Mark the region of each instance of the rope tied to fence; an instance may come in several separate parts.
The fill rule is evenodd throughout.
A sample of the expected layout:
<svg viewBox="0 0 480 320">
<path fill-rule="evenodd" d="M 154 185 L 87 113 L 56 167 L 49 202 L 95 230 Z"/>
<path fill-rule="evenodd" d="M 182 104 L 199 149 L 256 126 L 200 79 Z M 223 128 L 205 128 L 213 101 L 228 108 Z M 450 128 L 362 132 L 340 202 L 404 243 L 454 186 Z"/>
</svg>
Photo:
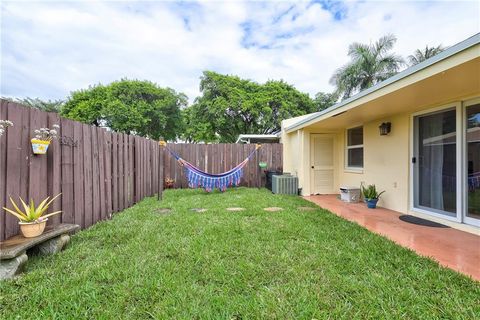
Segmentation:
<svg viewBox="0 0 480 320">
<path fill-rule="evenodd" d="M 261 146 L 260 144 L 256 144 L 254 150 L 240 163 L 229 171 L 218 174 L 213 174 L 203 171 L 184 159 L 177 153 L 169 148 L 165 141 L 159 141 L 159 145 L 170 153 L 184 169 L 185 175 L 190 188 L 203 188 L 205 191 L 210 192 L 216 189 L 216 188 L 223 192 L 229 187 L 234 187 L 240 184 L 243 174 L 243 170 L 246 164 L 248 163 L 255 153 Z"/>
</svg>

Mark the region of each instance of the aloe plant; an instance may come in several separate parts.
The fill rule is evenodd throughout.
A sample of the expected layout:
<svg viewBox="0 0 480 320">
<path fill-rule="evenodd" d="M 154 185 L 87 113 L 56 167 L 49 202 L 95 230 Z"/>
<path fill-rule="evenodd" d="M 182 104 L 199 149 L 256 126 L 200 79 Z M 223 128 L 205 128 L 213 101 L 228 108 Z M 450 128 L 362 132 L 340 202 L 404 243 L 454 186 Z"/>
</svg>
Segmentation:
<svg viewBox="0 0 480 320">
<path fill-rule="evenodd" d="M 47 214 L 45 214 L 49 207 L 53 202 L 57 198 L 62 194 L 58 194 L 58 195 L 52 198 L 48 197 L 41 202 L 37 207 L 36 207 L 32 198 L 29 205 L 20 197 L 19 198 L 22 204 L 23 208 L 22 211 L 19 207 L 11 197 L 9 197 L 15 211 L 4 207 L 3 209 L 7 212 L 18 218 L 22 222 L 42 222 L 47 218 L 54 215 L 61 213 L 63 211 L 57 211 Z"/>
<path fill-rule="evenodd" d="M 365 199 L 369 200 L 374 199 L 379 199 L 379 197 L 386 191 L 381 191 L 380 193 L 376 190 L 376 186 L 374 184 L 372 185 L 368 185 L 367 187 L 361 186 L 362 190 L 362 193 Z"/>
</svg>

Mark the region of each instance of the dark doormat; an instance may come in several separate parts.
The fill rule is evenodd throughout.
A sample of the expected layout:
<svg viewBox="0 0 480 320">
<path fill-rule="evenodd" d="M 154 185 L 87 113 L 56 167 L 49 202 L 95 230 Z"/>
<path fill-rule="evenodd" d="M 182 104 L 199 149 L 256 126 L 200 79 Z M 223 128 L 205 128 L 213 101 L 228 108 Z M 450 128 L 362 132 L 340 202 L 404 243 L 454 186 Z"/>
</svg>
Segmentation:
<svg viewBox="0 0 480 320">
<path fill-rule="evenodd" d="M 439 228 L 449 228 L 451 227 L 442 224 L 424 219 L 410 215 L 400 215 L 399 219 L 405 222 L 423 226 Z"/>
</svg>

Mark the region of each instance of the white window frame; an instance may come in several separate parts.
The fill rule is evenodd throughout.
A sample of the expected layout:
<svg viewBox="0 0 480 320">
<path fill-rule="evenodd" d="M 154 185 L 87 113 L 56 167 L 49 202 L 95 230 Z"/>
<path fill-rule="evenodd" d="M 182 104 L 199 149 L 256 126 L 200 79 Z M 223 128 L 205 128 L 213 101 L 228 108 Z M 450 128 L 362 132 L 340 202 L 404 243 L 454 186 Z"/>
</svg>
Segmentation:
<svg viewBox="0 0 480 320">
<path fill-rule="evenodd" d="M 468 204 L 468 187 L 467 174 L 468 170 L 467 159 L 467 149 L 466 140 L 467 118 L 466 116 L 468 107 L 475 105 L 480 103 L 480 97 L 476 97 L 478 98 L 469 99 L 462 102 L 462 124 L 463 126 L 461 131 L 462 141 L 463 143 L 461 152 L 464 157 L 462 172 L 461 176 L 462 178 L 461 183 L 463 187 L 462 196 L 462 201 L 464 205 L 461 214 L 462 218 L 462 222 L 471 225 L 475 226 L 480 227 L 480 220 L 472 218 L 467 216 Z"/>
<path fill-rule="evenodd" d="M 364 126 L 362 125 L 355 125 L 357 126 L 350 127 L 346 129 L 345 134 L 345 159 L 344 168 L 346 172 L 359 173 L 363 173 L 364 168 L 365 164 L 365 157 L 363 156 L 363 163 L 361 167 L 353 167 L 348 165 L 349 163 L 349 155 L 348 151 L 352 149 L 362 149 L 362 152 L 364 156 L 364 141 L 365 137 L 364 132 Z M 360 145 L 355 145 L 349 146 L 348 143 L 348 138 L 349 130 L 355 129 L 359 129 L 357 128 L 362 128 L 362 144 Z"/>
</svg>

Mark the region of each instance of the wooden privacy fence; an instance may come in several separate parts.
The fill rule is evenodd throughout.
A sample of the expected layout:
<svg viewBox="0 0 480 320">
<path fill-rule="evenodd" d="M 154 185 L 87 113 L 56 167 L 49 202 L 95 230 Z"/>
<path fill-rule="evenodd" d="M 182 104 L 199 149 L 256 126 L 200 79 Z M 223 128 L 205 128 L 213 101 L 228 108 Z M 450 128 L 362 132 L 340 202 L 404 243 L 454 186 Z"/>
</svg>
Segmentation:
<svg viewBox="0 0 480 320">
<path fill-rule="evenodd" d="M 9 120 L 14 123 L 0 139 L 0 207 L 12 207 L 7 197 L 11 196 L 17 201 L 19 196 L 25 200 L 32 199 L 37 203 L 47 197 L 62 193 L 62 197 L 53 203 L 52 210 L 63 210 L 62 214 L 49 218 L 49 224 L 74 223 L 86 228 L 97 222 L 108 218 L 114 213 L 129 207 L 147 196 L 151 196 L 162 190 L 164 178 L 174 178 L 176 188 L 184 188 L 188 187 L 182 168 L 169 153 L 160 148 L 157 142 L 143 138 L 120 133 L 116 133 L 63 118 L 54 113 L 48 113 L 22 106 L 16 103 L 1 100 L 0 119 Z M 229 170 L 245 159 L 256 145 L 230 144 L 168 144 L 169 148 L 176 152 L 183 158 L 202 170 L 212 173 L 221 173 Z M 259 187 L 264 185 L 258 163 L 266 161 L 269 170 L 282 170 L 282 144 L 264 144 L 245 167 L 241 185 L 251 187 Z M 43 127 L 51 127 L 55 124 L 61 125 L 57 139 L 53 140 L 46 155 L 33 155 L 30 142 L 34 130 Z M 18 233 L 18 219 L 0 210 L 0 241 Z"/>
<path fill-rule="evenodd" d="M 169 148 L 178 154 L 184 159 L 203 171 L 214 174 L 226 172 L 244 160 L 255 148 L 255 144 L 168 144 Z M 246 165 L 244 169 L 241 185 L 248 187 L 263 187 L 265 182 L 263 169 L 259 169 L 259 162 L 266 162 L 267 166 L 267 170 L 281 171 L 283 166 L 282 159 L 282 144 L 263 144 L 262 146 Z M 165 178 L 170 178 L 175 180 L 174 188 L 187 188 L 188 184 L 184 174 L 183 169 L 168 152 L 164 152 L 163 157 L 164 170 L 163 174 Z"/>
<path fill-rule="evenodd" d="M 53 210 L 63 210 L 62 214 L 50 218 L 48 223 L 74 223 L 86 228 L 98 221 L 108 218 L 112 213 L 125 209 L 146 196 L 150 196 L 158 192 L 158 161 L 159 147 L 157 142 L 125 134 L 108 132 L 104 129 L 83 124 L 60 117 L 56 114 L 43 112 L 1 100 L 0 119 L 8 119 L 14 123 L 0 139 L 0 208 L 7 205 L 12 208 L 7 198 L 11 195 L 16 201 L 20 195 L 23 199 L 33 199 L 36 203 L 46 197 L 62 193 L 62 197 L 53 204 Z M 53 140 L 46 155 L 32 155 L 30 141 L 34 130 L 43 127 L 50 127 L 54 124 L 60 124 L 59 138 Z M 0 241 L 18 233 L 17 218 L 4 213 L 2 208 L 0 215 Z"/>
</svg>

